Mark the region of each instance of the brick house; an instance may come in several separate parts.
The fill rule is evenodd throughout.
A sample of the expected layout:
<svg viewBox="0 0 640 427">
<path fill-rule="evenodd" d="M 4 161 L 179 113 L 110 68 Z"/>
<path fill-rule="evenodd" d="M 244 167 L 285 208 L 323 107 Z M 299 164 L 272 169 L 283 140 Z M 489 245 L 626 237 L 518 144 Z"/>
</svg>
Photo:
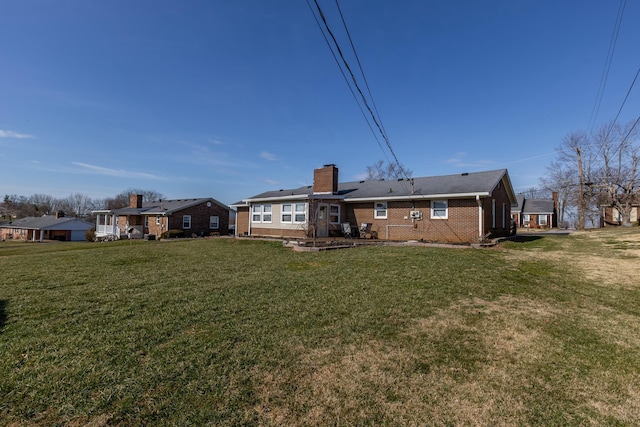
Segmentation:
<svg viewBox="0 0 640 427">
<path fill-rule="evenodd" d="M 454 175 L 392 180 L 371 180 L 339 183 L 336 165 L 327 165 L 314 171 L 314 185 L 297 188 L 265 192 L 233 204 L 237 210 L 236 227 L 236 236 L 268 236 L 288 238 L 306 238 L 314 234 L 318 237 L 341 236 L 343 223 L 358 227 L 362 224 L 369 224 L 367 236 L 384 240 L 416 240 L 467 243 L 482 241 L 489 238 L 509 235 L 511 206 L 516 201 L 507 169 Z"/>
<path fill-rule="evenodd" d="M 516 203 L 512 208 L 512 215 L 518 227 L 533 229 L 549 229 L 558 227 L 558 202 L 557 193 L 553 191 L 552 198 L 528 199 L 522 194 L 516 195 Z"/>
<path fill-rule="evenodd" d="M 229 234 L 229 208 L 225 205 L 212 198 L 204 198 L 165 200 L 154 202 L 143 202 L 141 195 L 132 194 L 129 196 L 130 206 L 121 209 L 92 211 L 96 216 L 96 238 L 103 238 L 108 237 L 119 238 L 131 232 L 131 238 L 142 238 L 145 234 L 160 236 L 167 230 L 179 230 L 184 232 L 186 236 L 194 236 L 225 235 Z"/>
<path fill-rule="evenodd" d="M 601 205 L 601 217 L 600 221 L 602 227 L 611 226 L 619 226 L 624 223 L 622 214 L 616 207 L 609 205 Z M 632 225 L 639 225 L 640 216 L 638 214 L 639 207 L 637 204 L 633 204 L 630 208 L 629 217 L 629 223 Z"/>
<path fill-rule="evenodd" d="M 54 215 L 46 215 L 39 217 L 29 217 L 3 222 L 0 226 L 0 240 L 13 240 L 36 241 L 42 242 L 46 240 L 73 241 L 84 241 L 86 232 L 92 228 L 93 224 L 78 218 L 72 217 L 66 217 L 63 212 L 58 212 Z"/>
</svg>

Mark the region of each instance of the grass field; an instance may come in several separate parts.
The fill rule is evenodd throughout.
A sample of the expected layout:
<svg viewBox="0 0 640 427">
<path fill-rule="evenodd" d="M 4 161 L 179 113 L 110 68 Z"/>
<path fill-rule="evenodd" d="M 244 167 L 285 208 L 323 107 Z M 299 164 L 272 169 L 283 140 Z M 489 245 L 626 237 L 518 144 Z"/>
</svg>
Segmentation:
<svg viewBox="0 0 640 427">
<path fill-rule="evenodd" d="M 369 247 L 313 253 L 295 253 L 275 242 L 203 239 L 168 242 L 57 243 L 43 244 L 0 243 L 0 422 L 1 426 L 281 425 L 637 425 L 640 416 L 640 230 L 630 229 L 543 237 L 533 234 L 488 250 L 414 247 Z"/>
</svg>

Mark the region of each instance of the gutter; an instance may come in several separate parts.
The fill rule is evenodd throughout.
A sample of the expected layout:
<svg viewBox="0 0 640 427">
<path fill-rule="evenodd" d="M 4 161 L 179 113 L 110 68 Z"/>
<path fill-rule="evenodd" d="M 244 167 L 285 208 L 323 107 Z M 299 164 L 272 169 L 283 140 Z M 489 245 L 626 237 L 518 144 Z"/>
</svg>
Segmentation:
<svg viewBox="0 0 640 427">
<path fill-rule="evenodd" d="M 476 201 L 478 205 L 478 233 L 479 231 L 478 240 L 482 242 L 483 235 L 483 231 L 482 227 L 483 223 L 483 215 L 482 202 L 479 195 L 476 195 Z"/>
<path fill-rule="evenodd" d="M 462 193 L 440 194 L 433 194 L 417 195 L 419 194 L 397 196 L 391 197 L 386 196 L 380 197 L 345 198 L 344 203 L 358 202 L 371 201 L 408 200 L 433 199 L 454 199 L 474 197 L 477 199 L 481 196 L 489 197 L 490 193 L 486 192 L 474 193 Z"/>
</svg>

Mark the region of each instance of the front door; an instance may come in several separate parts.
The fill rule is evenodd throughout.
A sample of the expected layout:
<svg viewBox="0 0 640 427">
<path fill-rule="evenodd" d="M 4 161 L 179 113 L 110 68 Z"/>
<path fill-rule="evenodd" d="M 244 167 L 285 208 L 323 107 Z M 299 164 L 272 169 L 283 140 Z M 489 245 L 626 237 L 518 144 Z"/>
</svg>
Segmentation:
<svg viewBox="0 0 640 427">
<path fill-rule="evenodd" d="M 317 224 L 317 237 L 328 237 L 328 205 L 324 204 L 320 204 L 318 210 L 318 216 L 316 224 Z"/>
</svg>

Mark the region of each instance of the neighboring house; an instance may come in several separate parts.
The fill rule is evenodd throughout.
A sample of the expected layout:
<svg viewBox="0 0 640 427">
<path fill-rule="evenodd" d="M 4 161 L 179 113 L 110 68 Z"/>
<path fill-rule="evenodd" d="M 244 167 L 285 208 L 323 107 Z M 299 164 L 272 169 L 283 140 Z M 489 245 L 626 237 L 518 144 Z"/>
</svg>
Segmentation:
<svg viewBox="0 0 640 427">
<path fill-rule="evenodd" d="M 130 234 L 132 238 L 141 238 L 147 234 L 154 235 L 160 237 L 163 232 L 170 230 L 179 230 L 184 232 L 186 236 L 195 236 L 225 235 L 229 234 L 229 208 L 225 205 L 212 198 L 204 198 L 165 200 L 154 202 L 143 202 L 141 195 L 131 194 L 130 199 L 130 206 L 120 209 L 92 211 L 96 216 L 96 238 L 119 238 Z"/>
<path fill-rule="evenodd" d="M 65 217 L 63 212 L 59 212 L 54 215 L 45 215 L 41 217 L 27 217 L 3 223 L 0 226 L 0 237 L 2 240 L 15 239 L 30 241 L 58 240 L 63 241 L 84 241 L 86 232 L 93 227 L 92 223 L 73 217 Z"/>
<path fill-rule="evenodd" d="M 557 193 L 554 192 L 552 198 L 537 199 L 528 199 L 522 194 L 516 195 L 516 205 L 512 206 L 512 215 L 518 227 L 534 229 L 549 229 L 558 227 L 558 210 Z"/>
<path fill-rule="evenodd" d="M 623 221 L 622 214 L 618 209 L 612 206 L 608 205 L 601 205 L 601 227 L 612 226 L 618 226 L 622 225 Z M 637 225 L 639 220 L 638 213 L 638 205 L 632 205 L 630 212 L 630 224 Z"/>
<path fill-rule="evenodd" d="M 516 201 L 507 169 L 454 175 L 392 180 L 371 180 L 340 183 L 338 179 L 338 168 L 334 165 L 326 165 L 314 171 L 314 185 L 299 188 L 265 192 L 233 204 L 237 209 L 236 236 L 267 236 L 294 238 L 340 236 L 344 222 L 359 228 L 363 223 L 368 224 L 366 236 L 386 240 L 415 240 L 449 242 L 477 242 L 493 237 L 508 236 L 510 227 L 511 205 Z"/>
</svg>

